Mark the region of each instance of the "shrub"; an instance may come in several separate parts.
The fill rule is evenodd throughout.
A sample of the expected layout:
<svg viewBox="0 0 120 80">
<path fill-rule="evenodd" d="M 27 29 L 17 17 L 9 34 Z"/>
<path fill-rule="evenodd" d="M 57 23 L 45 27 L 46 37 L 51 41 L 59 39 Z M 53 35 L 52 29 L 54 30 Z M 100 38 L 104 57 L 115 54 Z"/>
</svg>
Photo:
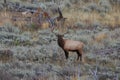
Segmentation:
<svg viewBox="0 0 120 80">
<path fill-rule="evenodd" d="M 10 69 L 9 72 L 10 74 L 19 78 L 19 79 L 23 79 L 27 77 L 31 77 L 35 76 L 35 72 L 31 70 L 24 69 L 20 69 L 16 68 L 14 69 Z"/>
<path fill-rule="evenodd" d="M 16 78 L 6 71 L 7 70 L 0 69 L 0 80 L 18 80 L 20 79 Z"/>
<path fill-rule="evenodd" d="M 85 23 L 81 22 L 76 22 L 74 25 L 75 27 L 79 28 L 83 28 L 87 25 Z"/>
<path fill-rule="evenodd" d="M 65 0 L 64 3 L 65 7 L 69 8 L 70 7 L 72 6 L 71 2 L 69 0 Z"/>
<path fill-rule="evenodd" d="M 104 7 L 99 7 L 99 5 L 93 2 L 92 3 L 88 3 L 88 5 L 87 5 L 82 8 L 84 10 L 82 11 L 89 12 L 94 11 L 99 12 L 103 12 L 101 11 L 105 12 L 105 11 Z"/>
<path fill-rule="evenodd" d="M 81 8 L 83 9 L 82 10 L 85 12 L 89 12 L 93 11 L 89 8 L 85 6 Z"/>
<path fill-rule="evenodd" d="M 87 8 L 91 9 L 91 11 L 97 10 L 98 9 L 98 5 L 95 3 L 89 3 L 87 6 Z"/>
<path fill-rule="evenodd" d="M 101 27 L 101 26 L 100 22 L 96 21 L 94 21 L 92 25 L 94 28 Z"/>
<path fill-rule="evenodd" d="M 100 0 L 99 3 L 99 5 L 102 7 L 101 10 L 102 11 L 106 10 L 104 11 L 106 12 L 110 12 L 112 8 L 110 3 L 109 0 Z M 103 9 L 104 9 L 104 10 L 103 10 Z"/>
<path fill-rule="evenodd" d="M 82 0 L 68 0 L 73 4 L 75 4 L 79 2 L 80 1 Z"/>
<path fill-rule="evenodd" d="M 101 11 L 100 15 L 103 19 L 104 18 L 106 14 L 105 15 L 104 11 Z"/>
<path fill-rule="evenodd" d="M 9 24 L 6 24 L 2 27 L 0 27 L 0 31 L 8 32 L 13 33 L 20 33 L 21 32 L 20 29 L 8 23 Z"/>
<path fill-rule="evenodd" d="M 9 50 L 0 50 L 0 60 L 10 60 L 13 56 L 13 52 L 12 51 L 8 49 Z"/>
<path fill-rule="evenodd" d="M 13 45 L 11 44 L 16 45 L 27 45 L 31 44 L 30 41 L 30 37 L 28 36 L 21 35 L 13 33 L 5 32 L 0 32 L 1 33 L 0 36 L 0 42 L 5 44 L 8 45 Z"/>
<path fill-rule="evenodd" d="M 47 9 L 47 6 L 43 3 L 39 3 L 38 5 L 43 9 Z"/>
<path fill-rule="evenodd" d="M 0 4 L 0 10 L 4 10 L 2 9 L 4 8 L 2 4 Z"/>
</svg>

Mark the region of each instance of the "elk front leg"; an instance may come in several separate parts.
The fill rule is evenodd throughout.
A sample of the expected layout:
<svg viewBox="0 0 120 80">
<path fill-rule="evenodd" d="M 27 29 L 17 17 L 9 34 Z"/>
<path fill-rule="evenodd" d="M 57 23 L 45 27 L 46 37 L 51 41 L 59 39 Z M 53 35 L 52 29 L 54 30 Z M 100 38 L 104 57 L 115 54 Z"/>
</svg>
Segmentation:
<svg viewBox="0 0 120 80">
<path fill-rule="evenodd" d="M 67 50 L 66 52 L 64 49 L 66 59 L 68 59 L 69 54 Z"/>
</svg>

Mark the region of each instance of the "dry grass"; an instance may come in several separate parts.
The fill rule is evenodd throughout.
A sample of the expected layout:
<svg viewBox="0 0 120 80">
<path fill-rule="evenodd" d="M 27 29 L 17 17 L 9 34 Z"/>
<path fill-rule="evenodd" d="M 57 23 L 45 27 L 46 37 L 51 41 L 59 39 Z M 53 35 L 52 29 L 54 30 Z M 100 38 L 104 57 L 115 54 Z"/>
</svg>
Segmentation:
<svg viewBox="0 0 120 80">
<path fill-rule="evenodd" d="M 65 23 L 62 27 L 64 26 L 65 30 L 67 26 L 68 27 L 74 27 L 74 24 L 78 22 L 81 22 L 85 24 L 90 27 L 91 27 L 93 23 L 97 22 L 100 23 L 101 27 L 103 24 L 104 28 L 106 26 L 108 26 L 113 29 L 117 27 L 119 27 L 120 23 L 120 15 L 119 15 L 120 13 L 119 6 L 113 6 L 112 9 L 112 11 L 108 13 L 99 13 L 95 11 L 90 12 L 86 12 L 79 10 L 72 9 L 63 11 L 63 16 L 67 18 L 66 22 Z M 6 22 L 9 23 L 11 23 L 15 25 L 16 26 L 20 27 L 22 29 L 26 29 L 27 27 L 26 25 L 30 24 L 28 23 L 34 24 L 35 29 L 38 28 L 36 29 L 40 28 L 45 29 L 49 28 L 50 24 L 47 22 L 42 22 L 42 24 L 39 24 L 36 18 L 38 17 L 38 13 L 40 13 L 40 11 L 38 7 L 38 12 L 35 13 L 37 14 L 32 15 L 30 14 L 22 15 L 22 13 L 20 13 L 14 12 L 16 13 L 8 12 L 4 12 L 6 11 L 0 12 L 0 26 L 6 24 Z M 12 21 L 11 19 L 13 16 L 17 16 L 18 18 L 22 18 L 21 19 L 16 21 Z M 31 18 L 31 21 L 25 21 L 24 19 L 28 17 L 29 17 L 33 18 L 33 22 Z M 78 6 L 78 8 L 79 8 L 83 6 L 88 4 L 89 2 L 87 3 L 82 3 L 82 5 L 80 5 L 80 7 L 77 5 L 72 7 L 74 7 Z M 100 0 L 94 0 L 94 2 L 98 4 L 98 1 Z"/>
<path fill-rule="evenodd" d="M 102 14 L 97 13 L 99 12 L 94 12 L 88 13 L 81 11 L 77 10 L 79 11 L 70 11 L 68 12 L 64 11 L 63 14 L 66 18 L 68 18 L 65 23 L 65 26 L 71 26 L 71 27 L 77 22 L 82 22 L 88 25 L 90 25 L 94 23 L 94 22 L 98 22 L 103 25 L 106 25 L 112 28 L 115 28 L 119 26 L 120 24 L 120 14 L 119 16 L 120 12 L 118 11 L 119 12 L 114 12 Z M 26 24 L 31 23 L 31 21 L 27 21 L 23 20 L 27 17 L 28 17 L 28 14 L 27 16 L 20 14 L 22 13 L 14 13 L 14 15 L 13 14 L 13 13 L 2 11 L 4 12 L 0 12 L 0 25 L 4 25 L 7 21 L 7 23 L 11 23 L 21 28 L 24 28 Z M 46 22 L 44 23 L 40 26 L 37 27 L 40 27 L 44 29 L 48 28 L 49 27 L 49 23 Z M 16 16 L 19 18 L 19 17 L 22 19 L 15 21 L 13 21 L 11 20 L 12 16 Z M 32 15 L 31 16 L 29 15 L 30 18 Z"/>
<path fill-rule="evenodd" d="M 11 19 L 10 21 L 11 15 L 5 11 L 2 12 L 0 12 L 0 26 L 1 26 L 7 23 L 11 23 Z"/>
<path fill-rule="evenodd" d="M 105 46 L 113 45 L 118 42 L 119 38 L 119 34 L 118 34 L 120 31 L 115 29 L 110 31 L 109 29 L 109 33 L 104 32 L 104 30 L 99 32 L 100 31 L 96 30 L 97 32 L 96 34 L 92 33 L 93 29 L 91 31 L 89 29 L 75 30 L 75 32 L 73 32 L 70 30 L 71 32 L 66 35 L 65 38 L 74 39 L 72 38 L 77 39 L 85 41 L 86 43 L 87 50 L 84 53 L 86 54 L 83 56 L 85 60 L 85 63 L 84 63 L 77 61 L 76 60 L 77 54 L 74 54 L 70 53 L 69 57 L 70 57 L 67 61 L 65 58 L 64 52 L 60 49 L 59 49 L 55 39 L 55 42 L 54 40 L 54 36 L 56 40 L 56 38 L 54 34 L 51 34 L 51 32 L 42 31 L 36 31 L 39 27 L 40 30 L 41 28 L 44 29 L 49 28 L 49 23 L 47 22 L 42 23 L 44 24 L 38 25 L 31 24 L 32 27 L 36 27 L 38 28 L 34 31 L 26 34 L 24 32 L 25 36 L 30 36 L 30 39 L 29 39 L 33 45 L 29 47 L 29 45 L 21 46 L 19 47 L 15 45 L 16 48 L 9 48 L 11 49 L 16 52 L 14 54 L 18 56 L 13 56 L 13 59 L 11 60 L 11 58 L 5 56 L 4 59 L 0 58 L 3 60 L 7 60 L 5 61 L 7 62 L 11 61 L 10 66 L 11 64 L 12 68 L 14 64 L 12 63 L 12 60 L 17 60 L 20 61 L 17 63 L 21 66 L 23 65 L 23 70 L 25 69 L 25 73 L 27 73 L 26 70 L 27 69 L 30 71 L 28 75 L 32 73 L 35 74 L 37 73 L 34 71 L 38 70 L 38 72 L 41 72 L 37 79 L 40 80 L 57 80 L 55 79 L 62 80 L 68 79 L 73 80 L 88 80 L 86 79 L 93 80 L 91 77 L 93 77 L 92 76 L 88 70 L 94 68 L 96 64 L 96 59 L 100 63 L 98 68 L 102 73 L 102 69 L 104 69 L 104 67 L 108 74 L 109 73 L 108 69 L 112 72 L 114 73 L 115 71 L 115 67 L 119 66 L 120 65 L 115 65 L 119 63 L 118 57 L 118 53 L 117 51 L 109 54 L 108 53 L 108 57 L 104 57 L 107 56 L 107 55 L 101 55 L 103 56 L 97 55 L 96 57 L 94 50 L 100 50 L 101 48 L 105 48 Z M 116 25 L 120 25 L 120 19 L 119 10 L 118 12 L 110 13 L 105 13 L 104 16 L 101 16 L 101 14 L 94 11 L 90 13 L 85 12 L 81 11 L 73 11 L 69 10 L 68 12 L 64 11 L 63 14 L 63 16 L 68 18 L 64 25 L 63 25 L 54 29 L 59 29 L 61 33 L 67 32 L 66 31 L 66 26 L 71 26 L 75 24 L 77 22 L 82 22 L 86 24 L 87 25 L 91 25 L 95 22 L 99 22 L 101 26 L 99 27 L 105 27 L 105 25 L 107 25 L 113 28 L 116 28 Z M 31 22 L 32 21 L 24 21 L 24 18 L 23 20 L 13 21 L 11 19 L 12 16 L 17 16 L 21 18 L 31 17 L 32 15 L 31 16 L 27 15 L 21 15 L 21 13 L 13 13 L 15 14 L 8 12 L 0 12 L 0 19 L 1 25 L 3 25 L 7 23 L 5 22 L 9 22 L 15 25 L 20 28 L 27 28 L 29 27 L 25 26 L 27 24 Z M 11 67 L 9 67 L 3 66 L 6 67 L 2 69 L 7 69 L 11 71 Z M 42 40 L 49 41 L 53 41 L 48 44 L 47 44 Z M 30 66 L 25 63 L 26 61 L 30 62 Z M 24 57 L 26 53 L 31 53 L 27 55 L 29 56 Z M 86 30 L 89 30 L 90 32 L 88 33 L 87 34 Z M 62 74 L 66 76 L 64 76 L 58 76 Z M 6 48 L 8 48 L 11 46 L 6 46 Z M 39 58 L 38 63 L 36 60 Z M 16 69 L 16 71 L 18 73 L 14 73 L 16 74 L 19 73 Z M 20 33 L 21 37 L 23 33 Z M 117 60 L 115 64 L 114 63 L 115 60 L 116 60 Z M 30 70 L 27 68 L 31 67 Z M 43 64 L 46 66 L 41 66 Z M 19 66 L 15 68 L 18 68 L 19 70 Z M 96 2 L 99 0 L 95 0 Z M 75 38 L 72 36 L 76 36 Z M 20 66 L 20 70 L 22 69 Z M 106 69 L 105 67 L 107 67 L 107 71 Z M 108 28 L 104 28 L 107 29 L 108 31 Z M 114 60 L 113 58 L 115 58 L 116 59 Z M 22 74 L 24 75 L 24 73 L 21 73 Z M 66 75 L 70 75 L 71 76 L 68 76 Z M 94 38 L 91 37 L 94 36 Z M 21 62 L 23 62 L 23 64 L 22 64 Z M 80 65 L 80 66 L 77 65 L 81 64 Z M 50 54 L 45 54 L 48 53 Z M 22 58 L 23 56 L 23 60 Z M 1 68 L 1 64 L 0 66 Z M 40 71 L 39 69 L 40 67 Z"/>
<path fill-rule="evenodd" d="M 8 23 L 12 24 L 21 28 L 21 27 L 26 26 L 24 25 L 28 23 L 27 22 L 23 20 L 21 17 L 22 17 L 21 13 L 14 13 L 6 11 L 2 11 L 1 13 L 0 11 L 0 26 L 2 26 L 6 24 L 7 23 Z M 20 18 L 21 18 L 21 19 L 15 20 L 17 21 L 12 20 L 12 16 L 13 18 L 14 16 Z"/>
<path fill-rule="evenodd" d="M 27 29 L 27 25 L 30 24 L 34 24 L 34 26 L 32 26 L 36 28 L 34 29 L 38 28 L 36 29 L 40 28 L 44 29 L 48 28 L 50 24 L 48 23 L 50 22 L 42 22 L 41 26 L 39 23 L 36 22 L 38 22 L 37 19 L 38 16 L 34 17 L 34 15 L 27 13 L 29 14 L 25 14 L 23 15 L 22 13 L 16 12 L 15 13 L 7 11 L 1 11 L 0 14 L 0 26 L 2 26 L 6 24 L 7 23 L 13 24 L 14 25 L 20 28 L 21 29 L 26 30 Z M 25 20 L 28 18 L 34 18 L 29 21 Z M 15 17 L 16 20 L 14 20 Z M 31 28 L 33 29 L 35 28 Z"/>
<path fill-rule="evenodd" d="M 64 17 L 65 15 L 68 19 L 69 26 L 70 25 L 76 24 L 75 23 L 80 21 L 86 23 L 87 24 L 91 24 L 95 22 L 96 21 L 102 24 L 103 25 L 110 25 L 112 27 L 117 27 L 115 26 L 120 25 L 120 14 L 119 16 L 120 12 L 116 12 L 118 13 L 114 12 L 103 14 L 105 16 L 100 16 L 102 15 L 96 12 L 89 13 L 78 11 L 73 11 L 71 12 L 67 13 L 69 12 L 64 12 Z"/>
<path fill-rule="evenodd" d="M 45 29 L 49 28 L 50 24 L 49 22 L 45 22 L 42 24 L 42 28 Z"/>
<path fill-rule="evenodd" d="M 102 40 L 106 38 L 107 38 L 107 34 L 103 33 L 98 34 L 97 36 L 95 36 L 94 40 L 98 42 L 104 41 Z"/>
</svg>

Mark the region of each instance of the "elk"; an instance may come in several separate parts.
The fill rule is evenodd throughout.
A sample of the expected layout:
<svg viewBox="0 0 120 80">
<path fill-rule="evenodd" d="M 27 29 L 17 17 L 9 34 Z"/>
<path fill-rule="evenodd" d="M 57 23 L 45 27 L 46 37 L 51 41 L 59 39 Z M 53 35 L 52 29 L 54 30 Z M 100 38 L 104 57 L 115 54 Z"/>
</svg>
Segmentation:
<svg viewBox="0 0 120 80">
<path fill-rule="evenodd" d="M 80 57 L 80 61 L 82 61 L 83 50 L 84 44 L 83 42 L 71 40 L 69 39 L 64 39 L 63 36 L 65 35 L 57 34 L 53 31 L 52 30 L 53 34 L 54 32 L 57 37 L 57 42 L 59 46 L 60 47 L 61 47 L 65 54 L 66 59 L 68 59 L 69 55 L 69 51 L 74 52 L 78 53 L 77 54 L 77 59 L 78 61 Z M 62 13 L 58 7 L 59 16 L 55 18 L 54 22 L 56 22 L 54 23 L 58 25 L 56 26 L 59 26 L 57 23 L 60 23 L 61 26 L 63 26 L 66 19 L 68 19 L 63 17 Z M 53 28 L 54 30 L 54 25 Z M 67 33 L 67 32 L 66 31 L 66 33 Z M 65 33 L 64 32 L 64 34 L 65 34 Z"/>
<path fill-rule="evenodd" d="M 68 59 L 69 55 L 69 51 L 74 52 L 78 53 L 77 54 L 77 59 L 78 61 L 80 57 L 80 61 L 82 61 L 83 50 L 84 44 L 83 42 L 71 40 L 67 39 L 63 39 L 63 37 L 64 35 L 57 34 L 56 37 L 57 35 L 57 42 L 60 48 L 61 47 L 62 48 L 65 54 L 66 59 Z"/>
</svg>

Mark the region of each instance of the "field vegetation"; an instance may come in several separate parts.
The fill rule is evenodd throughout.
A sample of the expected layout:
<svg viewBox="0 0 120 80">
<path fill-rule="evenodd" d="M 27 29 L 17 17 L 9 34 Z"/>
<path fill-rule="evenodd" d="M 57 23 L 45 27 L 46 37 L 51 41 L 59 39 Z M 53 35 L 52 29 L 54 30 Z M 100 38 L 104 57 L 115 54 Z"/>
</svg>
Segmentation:
<svg viewBox="0 0 120 80">
<path fill-rule="evenodd" d="M 5 0 L 0 0 L 0 80 L 120 80 L 120 0 L 6 0 L 6 3 L 4 2 Z M 58 46 L 57 42 L 57 38 L 55 34 L 51 30 L 51 28 L 46 16 L 43 15 L 40 23 L 38 18 L 42 11 L 40 11 L 39 6 L 43 10 L 48 13 L 51 18 L 53 18 L 59 15 L 57 10 L 59 6 L 64 17 L 67 18 L 64 24 L 58 24 L 53 31 L 63 33 L 68 32 L 64 36 L 65 39 L 70 39 L 74 40 L 81 41 L 85 44 L 84 49 L 83 57 L 85 62 L 77 61 L 76 62 L 77 54 L 72 54 L 75 52 L 70 52 L 69 58 L 66 60 L 63 50 Z M 35 11 L 36 15 L 29 12 L 26 14 L 26 10 Z"/>
</svg>

